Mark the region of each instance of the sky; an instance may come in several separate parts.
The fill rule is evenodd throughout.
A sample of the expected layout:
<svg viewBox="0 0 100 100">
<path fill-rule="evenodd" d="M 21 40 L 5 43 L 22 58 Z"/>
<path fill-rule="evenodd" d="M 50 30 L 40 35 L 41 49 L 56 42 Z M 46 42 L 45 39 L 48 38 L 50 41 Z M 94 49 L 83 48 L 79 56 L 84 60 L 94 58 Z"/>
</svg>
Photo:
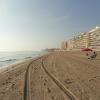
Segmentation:
<svg viewBox="0 0 100 100">
<path fill-rule="evenodd" d="M 63 41 L 67 40 L 75 35 L 76 35 L 82 32 L 88 31 L 95 27 L 100 25 L 100 0 L 0 0 L 0 51 L 25 51 L 30 50 L 34 51 L 41 50 L 47 48 L 55 48 L 60 47 L 60 43 Z"/>
</svg>

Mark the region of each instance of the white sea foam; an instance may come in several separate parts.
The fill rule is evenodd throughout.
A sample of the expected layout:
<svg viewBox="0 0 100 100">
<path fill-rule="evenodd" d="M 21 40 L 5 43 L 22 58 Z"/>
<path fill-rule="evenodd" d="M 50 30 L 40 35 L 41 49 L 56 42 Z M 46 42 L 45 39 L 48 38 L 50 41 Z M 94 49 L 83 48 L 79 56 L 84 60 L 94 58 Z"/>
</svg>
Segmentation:
<svg viewBox="0 0 100 100">
<path fill-rule="evenodd" d="M 2 68 L 9 65 L 13 64 L 17 62 L 22 61 L 26 59 L 34 58 L 45 54 L 48 52 L 43 51 L 39 52 L 41 51 L 25 51 L 21 52 L 23 51 L 19 52 L 20 51 L 16 52 L 0 52 L 0 68 Z"/>
</svg>

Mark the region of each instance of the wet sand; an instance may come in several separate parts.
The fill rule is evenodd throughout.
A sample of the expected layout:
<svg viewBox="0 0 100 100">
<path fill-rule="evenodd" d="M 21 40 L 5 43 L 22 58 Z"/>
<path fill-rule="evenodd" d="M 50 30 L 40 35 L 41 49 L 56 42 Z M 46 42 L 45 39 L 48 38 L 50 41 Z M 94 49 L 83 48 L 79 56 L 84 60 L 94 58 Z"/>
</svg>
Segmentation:
<svg viewBox="0 0 100 100">
<path fill-rule="evenodd" d="M 72 51 L 68 52 L 69 51 L 63 52 L 65 51 L 61 52 L 62 51 L 58 52 L 55 52 L 45 56 L 41 57 L 38 58 L 34 60 L 35 59 L 28 60 L 22 63 L 16 64 L 11 66 L 5 70 L 1 71 L 0 72 L 0 100 L 100 100 L 100 52 L 98 52 L 98 55 L 96 59 L 92 60 L 88 59 L 83 52 Z"/>
</svg>

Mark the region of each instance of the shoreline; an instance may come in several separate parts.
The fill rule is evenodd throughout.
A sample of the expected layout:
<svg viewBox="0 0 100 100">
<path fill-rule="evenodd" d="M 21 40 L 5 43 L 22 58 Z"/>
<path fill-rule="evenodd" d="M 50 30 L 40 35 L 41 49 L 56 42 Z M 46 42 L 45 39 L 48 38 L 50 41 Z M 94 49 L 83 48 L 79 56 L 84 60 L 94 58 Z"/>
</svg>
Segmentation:
<svg viewBox="0 0 100 100">
<path fill-rule="evenodd" d="M 6 67 L 10 65 L 14 64 L 18 62 L 19 63 L 30 58 L 35 58 L 42 55 L 46 54 L 48 52 L 36 51 L 38 52 L 35 51 L 31 52 L 33 51 L 28 52 L 30 51 L 24 51 L 26 52 L 22 51 L 24 52 L 19 51 L 21 52 L 0 52 L 0 69 L 3 69 L 1 68 Z"/>
<path fill-rule="evenodd" d="M 26 59 L 21 60 L 11 64 L 4 66 L 0 67 L 0 73 L 7 71 L 13 68 L 13 67 L 17 67 L 19 65 L 30 62 L 31 61 L 33 61 L 42 57 L 49 54 L 48 52 L 48 54 L 44 54 L 39 56 Z"/>
</svg>

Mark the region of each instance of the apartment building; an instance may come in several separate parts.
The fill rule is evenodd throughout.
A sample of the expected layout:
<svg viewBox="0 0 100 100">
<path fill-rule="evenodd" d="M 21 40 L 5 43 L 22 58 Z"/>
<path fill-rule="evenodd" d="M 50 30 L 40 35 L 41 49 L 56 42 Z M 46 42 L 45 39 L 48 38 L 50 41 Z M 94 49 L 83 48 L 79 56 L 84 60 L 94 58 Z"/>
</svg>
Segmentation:
<svg viewBox="0 0 100 100">
<path fill-rule="evenodd" d="M 67 48 L 67 41 L 63 41 L 61 44 L 61 48 L 62 50 L 66 50 Z"/>
<path fill-rule="evenodd" d="M 89 40 L 88 47 L 95 49 L 100 49 L 100 27 L 95 27 L 97 28 L 93 29 L 87 33 L 89 33 L 89 39 L 88 42 Z"/>
<path fill-rule="evenodd" d="M 66 40 L 64 43 L 63 41 L 61 46 L 63 50 L 67 50 L 65 49 L 70 50 L 74 49 L 89 48 L 96 49 L 100 49 L 100 27 L 97 27 L 88 32 L 81 33 L 81 34 L 74 37 L 70 39 L 66 42 Z"/>
<path fill-rule="evenodd" d="M 71 40 L 70 38 L 67 42 L 67 50 L 72 50 L 74 45 L 74 39 L 72 38 Z"/>
<path fill-rule="evenodd" d="M 68 49 L 74 49 L 87 48 L 88 46 L 88 37 L 89 37 L 88 33 L 84 32 L 84 33 L 79 34 L 81 35 L 76 36 L 73 38 L 69 40 L 68 41 Z"/>
</svg>

